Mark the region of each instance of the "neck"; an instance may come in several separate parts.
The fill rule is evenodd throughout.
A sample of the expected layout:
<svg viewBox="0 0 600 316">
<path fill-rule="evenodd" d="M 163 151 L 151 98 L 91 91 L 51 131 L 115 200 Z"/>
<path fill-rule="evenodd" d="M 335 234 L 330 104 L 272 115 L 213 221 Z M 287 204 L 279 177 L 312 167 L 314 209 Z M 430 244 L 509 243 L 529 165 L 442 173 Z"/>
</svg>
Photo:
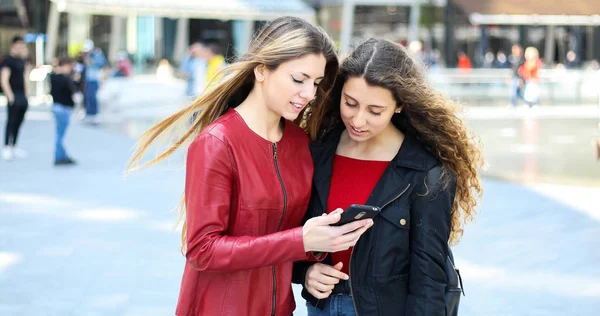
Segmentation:
<svg viewBox="0 0 600 316">
<path fill-rule="evenodd" d="M 256 83 L 246 99 L 236 108 L 236 110 L 244 120 L 249 127 L 256 133 L 269 141 L 276 142 L 280 140 L 282 136 L 281 119 L 280 115 L 268 109 L 266 102 L 262 96 L 260 84 Z"/>
</svg>

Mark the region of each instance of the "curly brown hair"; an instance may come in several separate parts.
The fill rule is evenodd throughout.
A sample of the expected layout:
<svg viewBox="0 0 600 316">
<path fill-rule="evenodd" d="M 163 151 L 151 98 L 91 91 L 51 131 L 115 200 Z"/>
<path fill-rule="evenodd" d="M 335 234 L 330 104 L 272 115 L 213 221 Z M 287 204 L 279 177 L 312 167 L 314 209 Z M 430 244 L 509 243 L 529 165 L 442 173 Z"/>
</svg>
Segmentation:
<svg viewBox="0 0 600 316">
<path fill-rule="evenodd" d="M 479 140 L 469 133 L 461 119 L 455 115 L 460 106 L 432 88 L 428 83 L 423 65 L 410 55 L 404 47 L 386 40 L 371 38 L 360 45 L 342 62 L 332 95 L 330 105 L 320 119 L 311 122 L 321 122 L 317 138 L 323 137 L 340 122 L 340 111 L 339 107 L 342 87 L 348 78 L 363 78 L 370 85 L 385 88 L 392 92 L 398 107 L 403 106 L 402 112 L 392 117 L 392 123 L 404 133 L 412 135 L 440 160 L 443 166 L 441 190 L 452 184 L 456 183 L 456 195 L 451 211 L 452 216 L 450 244 L 457 244 L 463 233 L 463 225 L 471 221 L 477 213 L 476 205 L 483 192 L 479 176 L 479 172 L 484 163 L 481 152 Z"/>
</svg>

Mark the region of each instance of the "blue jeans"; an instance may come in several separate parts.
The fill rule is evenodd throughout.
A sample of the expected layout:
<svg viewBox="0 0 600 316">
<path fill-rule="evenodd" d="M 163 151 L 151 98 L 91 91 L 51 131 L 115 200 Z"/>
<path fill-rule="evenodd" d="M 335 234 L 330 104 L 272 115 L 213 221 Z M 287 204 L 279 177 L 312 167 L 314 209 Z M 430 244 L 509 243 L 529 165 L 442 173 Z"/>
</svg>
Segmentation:
<svg viewBox="0 0 600 316">
<path fill-rule="evenodd" d="M 521 79 L 520 77 L 513 77 L 511 85 L 511 100 L 510 102 L 513 107 L 516 106 L 519 98 L 522 98 L 522 90 L 519 86 Z"/>
<path fill-rule="evenodd" d="M 64 147 L 63 142 L 64 136 L 69 123 L 71 114 L 72 112 L 72 108 L 58 103 L 54 103 L 52 107 L 52 111 L 55 117 L 56 123 L 56 132 L 55 157 L 55 161 L 58 161 L 67 158 L 68 156 Z"/>
<path fill-rule="evenodd" d="M 312 306 L 309 302 L 306 303 L 307 306 L 308 316 L 356 316 L 356 314 L 351 296 L 343 294 L 332 294 L 325 302 L 324 311 Z"/>
<path fill-rule="evenodd" d="M 98 114 L 97 94 L 99 87 L 99 83 L 96 81 L 87 81 L 85 85 L 85 90 L 84 94 L 86 114 L 92 116 Z"/>
</svg>

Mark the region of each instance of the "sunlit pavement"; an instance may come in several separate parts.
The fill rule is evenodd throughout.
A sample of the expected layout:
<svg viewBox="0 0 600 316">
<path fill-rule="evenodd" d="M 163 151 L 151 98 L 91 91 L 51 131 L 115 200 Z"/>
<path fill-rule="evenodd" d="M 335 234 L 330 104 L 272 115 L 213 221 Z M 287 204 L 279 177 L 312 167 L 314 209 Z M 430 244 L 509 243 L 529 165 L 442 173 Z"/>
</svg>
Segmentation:
<svg viewBox="0 0 600 316">
<path fill-rule="evenodd" d="M 173 315 L 184 261 L 179 251 L 179 232 L 173 229 L 176 218 L 174 211 L 183 187 L 183 158 L 179 154 L 160 167 L 133 174 L 124 179 L 123 172 L 134 141 L 121 130 L 125 126 L 131 135 L 139 133 L 146 122 L 112 121 L 117 128 L 88 127 L 74 121 L 66 137 L 67 150 L 80 163 L 73 167 L 56 167 L 52 165 L 54 124 L 46 109 L 33 109 L 23 127 L 20 145 L 30 153 L 29 158 L 8 162 L 0 161 L 0 315 Z M 598 204 L 600 189 L 595 185 L 578 186 L 522 181 L 517 184 L 485 178 L 485 197 L 477 220 L 467 227 L 463 241 L 453 249 L 464 280 L 466 296 L 462 298 L 461 315 L 596 315 L 600 306 L 600 210 Z M 305 315 L 303 300 L 299 297 L 296 315 Z M 5 108 L 1 108 L 0 123 L 4 126 Z M 598 164 L 585 173 L 598 173 Z M 511 141 L 506 137 L 501 146 L 509 146 Z M 488 140 L 495 137 L 482 135 L 489 149 Z M 573 129 L 584 124 L 572 123 Z M 485 153 L 505 152 L 499 149 Z"/>
</svg>

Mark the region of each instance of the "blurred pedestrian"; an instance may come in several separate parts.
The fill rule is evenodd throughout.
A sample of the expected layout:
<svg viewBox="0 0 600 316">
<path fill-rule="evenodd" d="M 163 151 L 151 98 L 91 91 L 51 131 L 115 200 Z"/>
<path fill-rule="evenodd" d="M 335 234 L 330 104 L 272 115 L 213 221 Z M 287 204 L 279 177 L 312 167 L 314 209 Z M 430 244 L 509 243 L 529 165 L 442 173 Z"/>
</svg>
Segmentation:
<svg viewBox="0 0 600 316">
<path fill-rule="evenodd" d="M 158 64 L 156 71 L 156 74 L 159 79 L 170 79 L 172 78 L 174 74 L 173 67 L 172 67 L 167 59 L 161 59 Z"/>
<path fill-rule="evenodd" d="M 85 121 L 89 123 L 97 123 L 98 106 L 97 95 L 102 74 L 103 69 L 107 64 L 106 58 L 100 48 L 94 46 L 94 42 L 90 40 L 85 40 L 83 48 L 83 52 L 86 53 L 85 60 L 86 67 L 85 74 L 86 74 L 85 81 L 84 99 L 85 103 L 86 113 Z"/>
<path fill-rule="evenodd" d="M 493 52 L 493 51 L 488 49 L 485 55 L 484 56 L 483 64 L 483 68 L 494 68 L 495 56 Z"/>
<path fill-rule="evenodd" d="M 510 102 L 510 107 L 516 107 L 518 104 L 518 100 L 522 98 L 522 91 L 524 84 L 524 82 L 519 70 L 525 61 L 523 57 L 523 53 L 522 48 L 519 44 L 514 44 L 512 47 L 512 52 L 509 58 L 511 65 L 513 75 L 510 88 L 511 93 Z"/>
<path fill-rule="evenodd" d="M 497 52 L 495 61 L 494 63 L 494 67 L 502 69 L 511 68 L 511 65 L 507 57 L 504 52 L 500 50 L 500 51 Z"/>
<path fill-rule="evenodd" d="M 220 76 L 216 76 L 222 68 L 226 66 L 226 62 L 222 51 L 222 47 L 217 40 L 206 40 L 203 44 L 206 49 L 207 64 L 206 77 L 206 84 L 210 84 L 211 82 L 220 80 Z"/>
<path fill-rule="evenodd" d="M 207 68 L 207 49 L 199 42 L 193 42 L 190 46 L 187 54 L 182 61 L 179 69 L 180 73 L 187 81 L 186 95 L 192 99 L 194 99 L 199 96 L 204 89 L 206 84 Z"/>
<path fill-rule="evenodd" d="M 132 72 L 132 63 L 127 52 L 123 51 L 122 51 L 117 54 L 117 65 L 115 70 L 113 74 L 114 77 L 127 77 L 131 76 Z"/>
<path fill-rule="evenodd" d="M 30 71 L 30 67 L 27 61 L 28 54 L 28 50 L 23 38 L 19 36 L 15 36 L 12 40 L 9 55 L 5 57 L 0 70 L 0 84 L 4 93 L 7 98 L 7 112 L 8 112 L 5 131 L 4 144 L 2 151 L 2 158 L 5 160 L 10 160 L 14 158 L 24 158 L 28 155 L 26 151 L 20 148 L 16 147 L 19 132 L 25 117 L 26 112 L 28 108 L 29 82 L 27 77 Z"/>
<path fill-rule="evenodd" d="M 538 73 L 542 66 L 542 62 L 539 58 L 539 54 L 538 50 L 534 47 L 527 47 L 525 51 L 525 61 L 523 65 L 519 68 L 519 75 L 523 78 L 524 84 L 523 98 L 526 103 L 530 108 L 534 105 L 539 103 L 540 90 L 539 77 Z"/>
<path fill-rule="evenodd" d="M 281 17 L 268 23 L 252 42 L 247 53 L 225 70 L 226 74 L 206 93 L 200 95 L 192 104 L 154 126 L 143 135 L 131 161 L 130 168 L 139 164 L 146 150 L 159 138 L 187 125 L 189 117 L 201 109 L 192 126 L 165 151 L 146 165 L 163 160 L 193 138 L 188 150 L 183 214 L 183 248 L 187 258 L 176 315 L 291 315 L 295 308 L 291 285 L 293 261 L 317 259 L 317 252 L 335 252 L 352 246 L 373 221 L 364 220 L 338 227 L 329 226 L 340 219 L 340 210 L 332 214 L 309 220 L 304 226 L 300 226 L 308 206 L 311 189 L 313 166 L 309 148 L 309 136 L 292 121 L 308 118 L 306 128 L 313 137 L 339 67 L 333 41 L 323 30 L 302 19 L 291 17 Z M 313 110 L 311 115 L 304 115 L 307 110 Z"/>
<path fill-rule="evenodd" d="M 457 68 L 461 70 L 461 72 L 465 73 L 469 73 L 472 68 L 472 64 L 470 58 L 462 51 L 461 50 L 458 54 L 458 63 Z"/>
<path fill-rule="evenodd" d="M 578 60 L 577 55 L 573 50 L 571 50 L 567 52 L 566 56 L 566 60 L 565 65 L 567 69 L 577 69 L 579 68 L 579 64 Z"/>
<path fill-rule="evenodd" d="M 67 57 L 61 57 L 50 76 L 50 85 L 51 89 L 50 93 L 53 99 L 52 112 L 54 114 L 56 125 L 56 134 L 54 164 L 57 166 L 64 165 L 73 165 L 76 163 L 67 153 L 63 142 L 70 120 L 73 109 L 75 104 L 73 100 L 73 95 L 76 89 L 76 81 L 80 75 L 79 73 L 73 74 L 75 60 Z"/>
<path fill-rule="evenodd" d="M 373 228 L 364 234 L 354 248 L 328 255 L 322 263 L 298 262 L 294 265 L 294 282 L 304 285 L 302 295 L 307 301 L 308 315 L 456 315 L 461 286 L 452 262 L 449 244 L 457 243 L 462 234 L 462 219 L 472 219 L 476 212 L 475 207 L 482 190 L 479 174 L 483 162 L 480 150 L 466 130 L 465 124 L 454 115 L 455 104 L 431 88 L 419 63 L 402 46 L 386 40 L 372 38 L 357 47 L 341 65 L 332 95 L 332 102 L 327 104 L 319 140 L 311 147 L 315 168 L 313 192 L 307 218 L 317 218 L 338 208 L 346 208 L 355 203 L 381 207 L 380 216 L 375 217 Z"/>
</svg>

